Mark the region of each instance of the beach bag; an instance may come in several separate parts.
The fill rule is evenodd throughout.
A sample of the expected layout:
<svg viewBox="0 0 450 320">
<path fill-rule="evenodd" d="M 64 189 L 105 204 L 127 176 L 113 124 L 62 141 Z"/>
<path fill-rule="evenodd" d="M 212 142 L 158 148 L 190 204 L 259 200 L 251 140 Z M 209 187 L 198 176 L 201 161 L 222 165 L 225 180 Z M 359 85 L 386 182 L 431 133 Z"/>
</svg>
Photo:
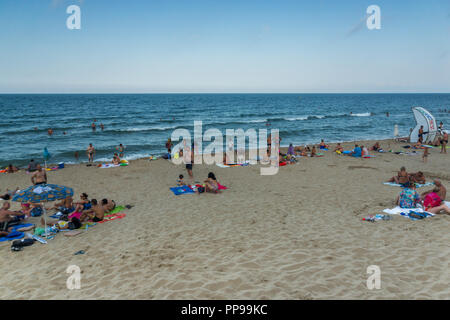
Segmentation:
<svg viewBox="0 0 450 320">
<path fill-rule="evenodd" d="M 14 251 L 21 251 L 23 247 L 33 245 L 35 241 L 34 239 L 24 239 L 20 240 L 14 240 L 11 246 L 11 250 Z"/>
<path fill-rule="evenodd" d="M 427 194 L 424 199 L 424 207 L 427 208 L 431 208 L 439 206 L 441 203 L 442 202 L 438 194 L 434 192 L 430 192 L 432 193 Z"/>
<path fill-rule="evenodd" d="M 197 189 L 199 193 L 201 193 L 205 192 L 205 187 L 201 186 L 202 187 L 198 187 L 198 189 Z"/>
<path fill-rule="evenodd" d="M 43 212 L 42 207 L 36 207 L 32 209 L 31 212 L 31 216 L 36 217 L 41 216 Z"/>
</svg>

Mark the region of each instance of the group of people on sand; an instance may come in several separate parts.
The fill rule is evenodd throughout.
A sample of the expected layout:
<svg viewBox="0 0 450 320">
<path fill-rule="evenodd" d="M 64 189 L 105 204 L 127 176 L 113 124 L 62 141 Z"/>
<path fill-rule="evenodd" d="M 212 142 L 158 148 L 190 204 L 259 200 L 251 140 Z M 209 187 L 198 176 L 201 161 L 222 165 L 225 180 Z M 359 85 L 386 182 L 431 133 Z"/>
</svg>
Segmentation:
<svg viewBox="0 0 450 320">
<path fill-rule="evenodd" d="M 203 181 L 204 186 L 200 186 L 200 185 L 196 188 L 196 192 L 201 194 L 203 190 L 199 188 L 204 188 L 205 193 L 206 192 L 215 193 L 219 193 L 220 191 L 219 184 L 215 175 L 213 172 L 209 172 L 206 180 Z M 184 180 L 184 175 L 180 174 L 178 179 L 177 180 L 177 186 L 181 186 L 188 185 Z"/>
<path fill-rule="evenodd" d="M 402 208 L 418 208 L 420 204 L 426 212 L 435 214 L 443 212 L 450 214 L 450 208 L 445 203 L 446 193 L 446 189 L 440 180 L 437 179 L 433 181 L 434 185 L 433 189 L 420 194 L 416 191 L 416 183 L 425 184 L 426 178 L 422 172 L 412 173 L 408 173 L 405 167 L 401 167 L 397 175 L 388 180 L 388 182 L 394 182 L 401 185 L 403 189 L 402 190 L 395 200 L 396 204 Z"/>
</svg>

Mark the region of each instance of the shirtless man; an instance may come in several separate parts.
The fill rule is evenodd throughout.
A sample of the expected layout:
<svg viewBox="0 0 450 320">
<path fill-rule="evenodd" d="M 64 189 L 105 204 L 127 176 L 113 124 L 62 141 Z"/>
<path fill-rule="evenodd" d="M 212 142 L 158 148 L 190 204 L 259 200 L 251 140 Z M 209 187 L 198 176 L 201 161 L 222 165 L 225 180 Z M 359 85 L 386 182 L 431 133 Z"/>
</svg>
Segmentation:
<svg viewBox="0 0 450 320">
<path fill-rule="evenodd" d="M 422 184 L 424 184 L 426 183 L 426 179 L 423 173 L 424 172 L 418 171 L 420 172 L 414 173 L 409 174 L 410 180 L 410 181 Z"/>
<path fill-rule="evenodd" d="M 0 209 L 0 232 L 8 233 L 11 232 L 12 227 L 17 224 L 21 223 L 17 221 L 12 222 L 15 216 L 16 217 L 21 216 L 24 214 L 22 212 L 9 210 L 10 208 L 10 203 L 8 202 L 4 202 L 2 207 Z"/>
<path fill-rule="evenodd" d="M 92 131 L 95 132 L 96 130 L 96 126 L 94 122 L 91 124 Z"/>
<path fill-rule="evenodd" d="M 31 177 L 31 181 L 33 185 L 46 184 L 47 182 L 47 178 L 45 170 L 43 170 L 39 163 L 36 167 L 37 170 L 33 173 Z"/>
<path fill-rule="evenodd" d="M 404 184 L 407 182 L 409 182 L 409 176 L 407 172 L 405 167 L 401 167 L 400 171 L 399 171 L 397 176 L 395 176 L 388 180 L 388 182 L 394 182 L 398 184 Z"/>
<path fill-rule="evenodd" d="M 93 147 L 92 143 L 90 143 L 88 148 L 87 149 L 87 153 L 89 162 L 93 162 L 95 152 L 95 148 Z"/>
<path fill-rule="evenodd" d="M 95 222 L 102 221 L 104 217 L 105 211 L 102 205 L 98 203 L 96 199 L 91 199 L 92 208 L 84 211 L 80 217 L 80 221 L 85 221 L 89 219 L 92 219 L 94 223 Z"/>
<path fill-rule="evenodd" d="M 116 202 L 115 204 L 114 200 L 109 200 L 105 198 L 106 199 L 102 199 L 102 205 L 104 209 L 105 212 L 107 213 L 114 209 L 116 206 Z"/>
<path fill-rule="evenodd" d="M 446 195 L 446 189 L 442 184 L 440 180 L 436 179 L 435 181 L 434 179 L 435 188 L 432 190 L 422 193 L 421 198 L 424 199 L 426 195 L 433 192 L 437 194 L 438 194 L 442 201 L 445 201 Z"/>
<path fill-rule="evenodd" d="M 55 203 L 54 207 L 51 209 L 56 209 L 61 211 L 62 213 L 67 214 L 68 214 L 74 211 L 75 209 L 73 202 L 73 199 L 70 195 L 63 200 L 57 203 Z"/>
</svg>

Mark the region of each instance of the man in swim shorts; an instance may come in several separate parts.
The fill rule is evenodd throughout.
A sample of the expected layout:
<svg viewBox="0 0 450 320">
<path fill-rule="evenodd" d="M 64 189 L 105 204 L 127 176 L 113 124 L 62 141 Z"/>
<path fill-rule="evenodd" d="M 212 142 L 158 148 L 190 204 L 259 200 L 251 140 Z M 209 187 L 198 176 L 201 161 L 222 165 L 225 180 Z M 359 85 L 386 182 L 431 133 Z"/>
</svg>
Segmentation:
<svg viewBox="0 0 450 320">
<path fill-rule="evenodd" d="M 84 211 L 80 217 L 80 220 L 83 221 L 90 219 L 94 222 L 102 221 L 104 217 L 105 211 L 102 205 L 98 203 L 96 199 L 91 199 L 92 208 Z"/>
<path fill-rule="evenodd" d="M 93 143 L 90 143 L 88 148 L 87 149 L 88 160 L 89 162 L 93 162 L 94 160 L 95 149 L 92 144 Z"/>
<path fill-rule="evenodd" d="M 31 177 L 31 181 L 33 185 L 46 184 L 47 182 L 47 178 L 45 170 L 43 170 L 39 163 L 38 165 L 37 163 L 36 170 Z"/>
</svg>

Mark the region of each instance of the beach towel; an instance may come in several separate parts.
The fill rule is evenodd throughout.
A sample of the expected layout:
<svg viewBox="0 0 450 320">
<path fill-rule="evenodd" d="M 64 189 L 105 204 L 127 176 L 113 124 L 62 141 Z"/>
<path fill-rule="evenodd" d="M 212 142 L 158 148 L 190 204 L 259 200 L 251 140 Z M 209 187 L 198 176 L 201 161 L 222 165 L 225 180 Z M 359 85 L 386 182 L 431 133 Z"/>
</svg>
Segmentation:
<svg viewBox="0 0 450 320">
<path fill-rule="evenodd" d="M 425 211 L 421 208 L 401 208 L 398 206 L 392 209 L 386 209 L 382 211 L 385 213 L 395 215 L 400 215 L 406 218 L 408 218 L 415 221 L 416 220 L 421 220 L 414 217 L 415 214 L 425 214 L 424 217 L 425 218 L 434 216 L 434 214 Z"/>
<path fill-rule="evenodd" d="M 342 154 L 349 154 L 353 151 L 343 151 Z"/>
<path fill-rule="evenodd" d="M 69 220 L 73 218 L 75 218 L 80 219 L 80 218 L 82 214 L 82 212 L 75 212 L 71 213 L 68 217 Z"/>
<path fill-rule="evenodd" d="M 27 224 L 22 224 L 16 225 L 13 227 L 12 228 L 12 232 L 17 231 L 19 229 L 25 228 L 28 227 L 34 226 L 34 224 L 29 223 Z"/>
<path fill-rule="evenodd" d="M 115 220 L 117 219 L 121 219 L 125 217 L 127 215 L 124 213 L 112 213 L 114 214 L 109 214 L 105 215 L 102 221 L 98 221 L 98 223 L 102 223 Z"/>
<path fill-rule="evenodd" d="M 20 239 L 24 237 L 24 233 L 23 232 L 13 231 L 12 232 L 8 234 L 8 235 L 4 237 L 0 237 L 0 242 L 16 240 L 16 239 Z"/>
<path fill-rule="evenodd" d="M 434 185 L 434 183 L 432 182 L 428 182 L 424 184 L 422 184 L 416 183 L 416 188 L 420 188 Z M 386 185 L 400 187 L 404 187 L 400 184 L 399 184 L 392 182 L 385 182 L 382 184 Z"/>
<path fill-rule="evenodd" d="M 363 156 L 363 158 L 373 158 L 377 156 L 374 155 L 367 155 Z"/>
<path fill-rule="evenodd" d="M 123 206 L 116 206 L 115 208 L 106 214 L 107 215 L 120 212 L 126 208 Z"/>
<path fill-rule="evenodd" d="M 181 186 L 179 187 L 175 187 L 169 189 L 176 195 L 187 194 L 195 194 L 195 193 L 190 187 L 186 186 Z"/>
<path fill-rule="evenodd" d="M 121 165 L 109 164 L 102 164 L 98 167 L 101 168 L 107 168 L 118 167 Z"/>
<path fill-rule="evenodd" d="M 223 168 L 229 168 L 230 166 L 222 164 L 223 163 L 216 163 L 216 166 Z"/>
<path fill-rule="evenodd" d="M 218 190 L 224 190 L 229 189 L 227 187 L 220 184 L 221 183 L 216 183 L 218 184 Z"/>
</svg>

